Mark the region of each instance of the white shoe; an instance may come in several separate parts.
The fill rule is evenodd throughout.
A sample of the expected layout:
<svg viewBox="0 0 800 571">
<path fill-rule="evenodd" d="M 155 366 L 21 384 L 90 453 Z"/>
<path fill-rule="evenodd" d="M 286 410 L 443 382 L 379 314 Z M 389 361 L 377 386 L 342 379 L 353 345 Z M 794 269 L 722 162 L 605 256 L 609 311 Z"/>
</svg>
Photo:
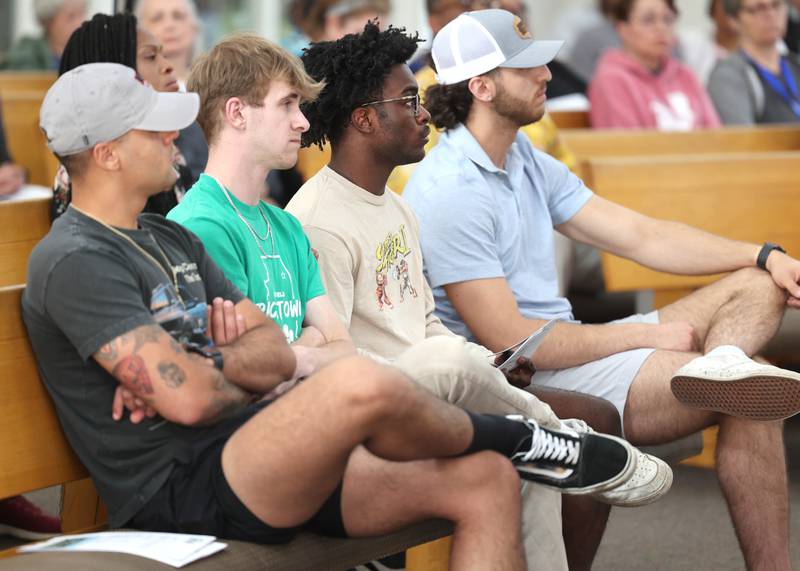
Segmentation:
<svg viewBox="0 0 800 571">
<path fill-rule="evenodd" d="M 642 452 L 636 448 L 632 447 L 635 452 L 636 460 L 636 467 L 632 477 L 613 488 L 591 496 L 598 501 L 619 507 L 632 507 L 646 505 L 659 499 L 670 490 L 673 479 L 673 473 L 668 464 L 656 457 Z M 585 421 L 578 419 L 561 420 L 564 426 L 579 433 L 594 432 Z"/>
<path fill-rule="evenodd" d="M 729 415 L 755 420 L 768 421 L 785 419 L 800 412 L 800 374 L 770 365 L 760 364 L 745 356 L 732 353 L 701 356 L 689 362 L 677 371 L 671 381 L 672 392 L 681 403 L 692 407 L 719 412 Z"/>
<path fill-rule="evenodd" d="M 597 500 L 618 507 L 634 507 L 649 504 L 659 499 L 667 493 L 671 487 L 673 479 L 673 472 L 667 463 L 656 457 L 642 452 L 637 449 L 637 466 L 633 476 L 629 480 L 618 487 L 592 496 Z"/>
</svg>

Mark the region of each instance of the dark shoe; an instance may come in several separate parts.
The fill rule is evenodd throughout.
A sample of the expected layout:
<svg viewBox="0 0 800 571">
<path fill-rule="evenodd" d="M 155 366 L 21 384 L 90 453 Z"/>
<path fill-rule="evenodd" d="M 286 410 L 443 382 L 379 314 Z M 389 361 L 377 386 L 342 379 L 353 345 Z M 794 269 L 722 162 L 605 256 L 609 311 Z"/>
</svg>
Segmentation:
<svg viewBox="0 0 800 571">
<path fill-rule="evenodd" d="M 636 454 L 632 446 L 622 439 L 608 435 L 596 433 L 578 433 L 564 426 L 560 430 L 541 428 L 536 421 L 517 415 L 508 415 L 508 419 L 524 423 L 531 431 L 530 440 L 526 439 L 511 459 L 521 477 L 567 494 L 579 495 L 599 493 L 614 488 L 631 478 L 636 468 Z"/>
</svg>

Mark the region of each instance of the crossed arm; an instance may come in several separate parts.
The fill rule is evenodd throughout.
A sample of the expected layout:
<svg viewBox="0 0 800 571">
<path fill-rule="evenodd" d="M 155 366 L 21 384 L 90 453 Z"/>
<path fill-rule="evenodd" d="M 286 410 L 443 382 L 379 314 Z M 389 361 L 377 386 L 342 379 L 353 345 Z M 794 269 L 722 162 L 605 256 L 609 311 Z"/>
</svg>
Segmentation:
<svg viewBox="0 0 800 571">
<path fill-rule="evenodd" d="M 302 334 L 292 347 L 304 367 L 308 369 L 302 376 L 306 376 L 335 360 L 355 353 L 355 347 L 347 330 L 335 310 L 327 295 L 321 295 L 310 300 L 306 305 L 306 312 Z"/>
<path fill-rule="evenodd" d="M 146 324 L 116 338 L 99 349 L 94 355 L 95 360 L 117 380 L 123 388 L 148 409 L 175 423 L 190 425 L 213 424 L 252 400 L 252 396 L 266 393 L 283 381 L 292 378 L 296 369 L 295 357 L 279 328 L 265 317 L 249 300 L 244 299 L 234 307 L 243 320 L 239 332 L 246 329 L 233 343 L 218 346 L 224 358 L 224 371 L 219 371 L 202 356 L 187 352 L 158 324 Z M 121 416 L 122 391 L 118 391 L 114 404 L 114 417 Z M 225 332 L 225 322 L 218 324 L 217 336 Z"/>
<path fill-rule="evenodd" d="M 679 223 L 650 218 L 595 196 L 568 222 L 559 226 L 558 230 L 572 238 L 637 262 L 654 269 L 679 274 L 710 274 L 754 266 L 760 246 L 726 239 Z M 533 357 L 537 367 L 544 370 L 575 366 L 627 350 L 644 347 L 683 351 L 694 350 L 696 343 L 692 327 L 688 323 L 587 325 L 563 323 L 556 326 Z M 514 343 L 544 324 L 544 320 L 526 318 L 520 312 L 513 293 L 504 277 L 453 283 L 444 286 L 448 297 L 466 324 L 482 344 L 495 351 Z M 768 259 L 767 267 L 776 283 L 791 294 L 789 304 L 796 307 L 800 302 L 800 262 L 784 254 L 773 252 Z"/>
</svg>

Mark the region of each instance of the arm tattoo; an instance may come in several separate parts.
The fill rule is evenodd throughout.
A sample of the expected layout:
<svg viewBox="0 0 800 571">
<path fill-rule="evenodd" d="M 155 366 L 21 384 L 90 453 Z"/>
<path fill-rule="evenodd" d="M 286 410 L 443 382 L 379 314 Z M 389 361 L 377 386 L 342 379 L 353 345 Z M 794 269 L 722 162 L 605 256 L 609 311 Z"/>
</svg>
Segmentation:
<svg viewBox="0 0 800 571">
<path fill-rule="evenodd" d="M 152 395 L 154 392 L 144 360 L 141 356 L 134 354 L 120 360 L 114 368 L 112 374 L 118 381 L 137 395 Z"/>
<path fill-rule="evenodd" d="M 172 362 L 162 362 L 158 364 L 158 370 L 161 377 L 170 388 L 177 389 L 185 382 L 186 378 L 184 371 L 180 366 Z"/>
<path fill-rule="evenodd" d="M 152 325 L 150 326 L 145 326 L 137 328 L 133 331 L 134 347 L 133 352 L 135 353 L 144 345 L 148 343 L 156 343 L 160 341 L 161 335 L 165 334 L 164 330 L 158 325 Z"/>
</svg>

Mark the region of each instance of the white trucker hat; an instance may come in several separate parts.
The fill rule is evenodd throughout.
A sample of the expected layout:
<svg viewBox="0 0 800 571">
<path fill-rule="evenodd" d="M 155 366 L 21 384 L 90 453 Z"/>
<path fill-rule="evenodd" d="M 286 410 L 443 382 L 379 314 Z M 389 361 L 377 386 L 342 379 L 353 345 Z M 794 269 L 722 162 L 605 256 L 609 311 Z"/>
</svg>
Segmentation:
<svg viewBox="0 0 800 571">
<path fill-rule="evenodd" d="M 60 76 L 47 93 L 40 110 L 40 127 L 46 136 L 49 148 L 58 156 L 70 156 L 90 149 L 100 143 L 115 140 L 133 129 L 159 132 L 176 131 L 188 127 L 196 118 L 199 108 L 199 96 L 195 93 L 159 93 L 138 79 L 133 68 L 113 63 L 93 63 L 80 66 Z"/>
<path fill-rule="evenodd" d="M 500 67 L 517 68 L 532 68 L 545 65 L 553 60 L 563 45 L 564 41 L 534 41 L 521 19 L 508 11 L 497 9 L 489 9 L 463 13 L 443 27 L 433 40 L 432 56 L 436 69 L 438 82 L 445 85 L 458 83 Z"/>
</svg>

